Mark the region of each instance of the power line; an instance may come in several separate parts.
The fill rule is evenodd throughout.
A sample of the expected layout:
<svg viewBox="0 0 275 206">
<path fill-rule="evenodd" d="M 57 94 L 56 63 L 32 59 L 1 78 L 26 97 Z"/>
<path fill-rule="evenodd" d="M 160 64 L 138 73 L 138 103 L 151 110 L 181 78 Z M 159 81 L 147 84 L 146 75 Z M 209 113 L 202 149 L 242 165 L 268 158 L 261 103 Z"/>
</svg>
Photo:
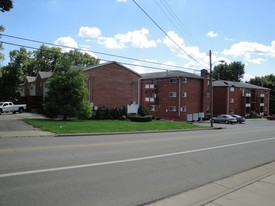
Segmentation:
<svg viewBox="0 0 275 206">
<path fill-rule="evenodd" d="M 183 33 L 186 33 L 187 38 L 193 42 L 196 42 L 196 40 L 193 40 L 193 36 L 189 30 L 185 27 L 182 21 L 173 10 L 169 4 L 166 0 L 160 0 L 160 1 L 166 9 L 170 14 L 172 17 L 177 23 L 180 27 L 182 29 Z M 189 37 L 190 35 L 190 39 Z"/>
<path fill-rule="evenodd" d="M 206 67 L 199 62 L 193 57 L 189 54 L 180 46 L 164 31 L 148 13 L 134 0 L 132 0 L 139 8 L 156 26 L 162 31 L 165 35 L 166 36 L 182 51 L 191 59 L 196 62 L 196 63 L 200 65 L 204 68 Z"/>
<path fill-rule="evenodd" d="M 116 61 L 117 63 L 130 66 L 134 66 L 144 68 L 159 70 L 168 71 L 172 71 L 171 69 L 167 69 L 155 67 L 143 65 L 140 65 L 129 63 Z M 37 48 L 35 47 L 29 46 L 18 44 L 12 43 L 10 42 L 0 41 L 0 43 L 7 44 L 9 45 L 21 47 L 35 50 L 39 50 L 41 48 Z M 103 59 L 99 59 L 103 61 L 111 62 L 112 60 Z M 201 70 L 189 69 L 195 71 L 197 72 Z M 55 51 L 49 51 L 52 52 L 57 52 Z M 86 51 L 85 49 L 84 51 Z"/>
<path fill-rule="evenodd" d="M 130 57 L 128 57 L 112 54 L 95 51 L 92 51 L 84 49 L 80 49 L 67 46 L 50 43 L 42 41 L 25 38 L 11 35 L 4 34 L 0 34 L 1 35 L 6 37 L 13 38 L 21 40 L 33 42 L 48 45 L 60 47 L 77 50 L 80 51 L 88 52 L 92 52 L 96 54 L 108 56 L 119 58 L 123 58 L 124 59 L 136 61 L 153 64 L 163 66 L 176 68 L 181 69 L 189 70 L 198 71 L 198 69 L 195 69 L 187 68 L 179 66 L 166 64 L 155 62 L 150 61 L 146 60 L 138 59 Z M 138 66 L 137 64 L 136 66 Z M 148 68 L 150 68 L 149 66 Z"/>
</svg>

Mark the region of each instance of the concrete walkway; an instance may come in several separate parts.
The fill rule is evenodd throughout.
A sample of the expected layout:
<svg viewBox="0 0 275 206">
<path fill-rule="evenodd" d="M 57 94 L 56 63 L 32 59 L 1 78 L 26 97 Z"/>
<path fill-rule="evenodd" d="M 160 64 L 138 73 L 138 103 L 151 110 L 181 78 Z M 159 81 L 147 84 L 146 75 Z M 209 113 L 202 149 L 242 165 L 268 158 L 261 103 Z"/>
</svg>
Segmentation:
<svg viewBox="0 0 275 206">
<path fill-rule="evenodd" d="M 244 172 L 222 180 L 216 181 L 212 183 L 206 185 L 166 199 L 150 204 L 150 206 L 261 206 L 275 206 L 275 162 L 269 164 Z"/>
</svg>

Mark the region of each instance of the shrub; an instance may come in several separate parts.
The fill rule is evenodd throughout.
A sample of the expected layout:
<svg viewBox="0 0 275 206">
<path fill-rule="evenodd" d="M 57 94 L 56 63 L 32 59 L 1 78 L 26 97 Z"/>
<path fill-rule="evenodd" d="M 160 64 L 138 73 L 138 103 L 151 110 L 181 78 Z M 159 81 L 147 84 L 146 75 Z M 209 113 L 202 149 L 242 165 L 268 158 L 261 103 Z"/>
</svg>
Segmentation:
<svg viewBox="0 0 275 206">
<path fill-rule="evenodd" d="M 138 122 L 147 122 L 152 121 L 152 116 L 150 115 L 145 116 L 141 116 L 133 115 L 134 116 L 129 116 L 129 118 L 131 121 Z"/>
<path fill-rule="evenodd" d="M 147 110 L 144 106 L 139 106 L 138 110 L 138 114 L 141 116 L 145 116 L 149 114 Z"/>
</svg>

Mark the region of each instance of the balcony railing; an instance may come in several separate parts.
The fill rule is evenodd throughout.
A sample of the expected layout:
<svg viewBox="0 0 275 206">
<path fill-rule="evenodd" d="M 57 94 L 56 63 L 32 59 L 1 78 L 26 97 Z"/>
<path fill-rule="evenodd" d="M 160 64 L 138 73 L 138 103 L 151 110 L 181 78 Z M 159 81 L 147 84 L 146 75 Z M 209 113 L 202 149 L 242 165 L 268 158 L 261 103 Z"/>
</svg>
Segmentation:
<svg viewBox="0 0 275 206">
<path fill-rule="evenodd" d="M 251 104 L 250 103 L 246 103 L 245 106 L 246 107 L 251 107 Z"/>
<path fill-rule="evenodd" d="M 245 97 L 251 97 L 251 93 L 247 93 L 246 92 Z"/>
</svg>

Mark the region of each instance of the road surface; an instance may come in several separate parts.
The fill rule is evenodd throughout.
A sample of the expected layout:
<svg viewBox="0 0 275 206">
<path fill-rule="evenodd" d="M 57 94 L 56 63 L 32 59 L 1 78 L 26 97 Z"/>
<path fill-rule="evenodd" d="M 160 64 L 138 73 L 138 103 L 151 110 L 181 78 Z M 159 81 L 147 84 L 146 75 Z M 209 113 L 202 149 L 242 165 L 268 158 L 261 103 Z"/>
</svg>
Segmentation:
<svg viewBox="0 0 275 206">
<path fill-rule="evenodd" d="M 33 137 L 11 138 L 0 138 L 0 205 L 10 206 L 27 205 L 46 205 L 62 205 L 117 206 L 142 205 L 171 196 L 222 178 L 244 171 L 275 160 L 275 121 L 252 120 L 242 125 L 226 125 L 228 129 L 161 133 L 116 135 L 56 137 Z"/>
</svg>

